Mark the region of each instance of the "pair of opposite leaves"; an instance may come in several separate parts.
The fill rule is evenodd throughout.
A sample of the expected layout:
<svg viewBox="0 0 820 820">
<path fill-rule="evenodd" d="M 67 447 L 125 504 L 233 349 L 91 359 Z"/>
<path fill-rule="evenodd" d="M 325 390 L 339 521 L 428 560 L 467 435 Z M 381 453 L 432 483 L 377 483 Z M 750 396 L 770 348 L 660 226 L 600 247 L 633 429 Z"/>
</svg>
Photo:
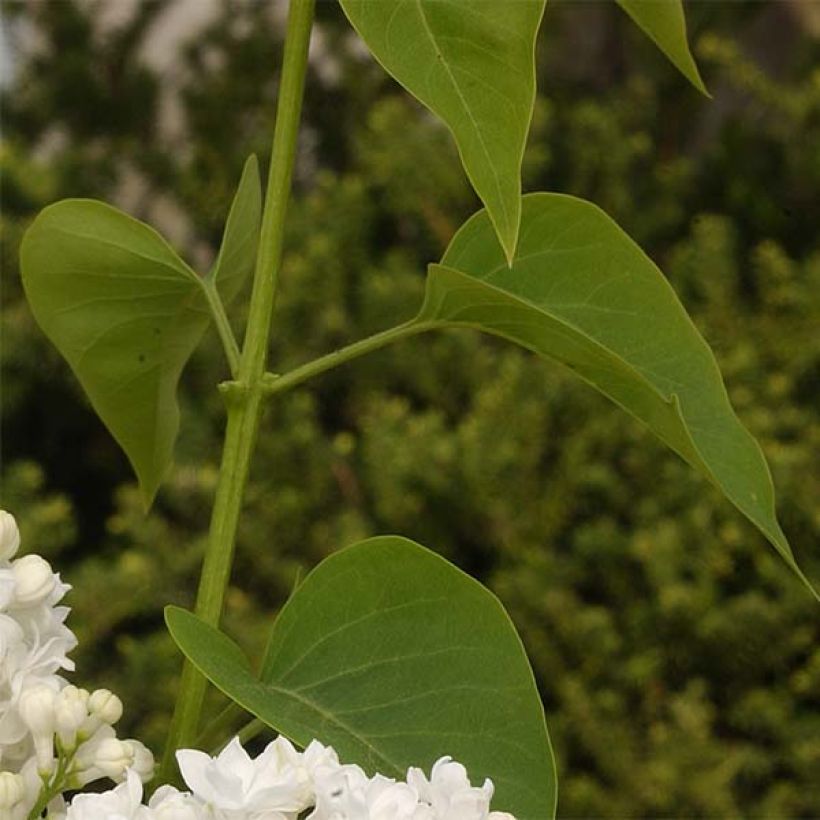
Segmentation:
<svg viewBox="0 0 820 820">
<path fill-rule="evenodd" d="M 430 266 L 425 302 L 413 323 L 422 328 L 468 326 L 505 337 L 567 366 L 634 415 L 717 486 L 760 529 L 802 579 L 775 516 L 771 480 L 759 448 L 732 412 L 713 356 L 657 268 L 609 218 L 590 203 L 557 194 L 520 195 L 520 166 L 534 98 L 533 48 L 544 0 L 516 3 L 341 0 L 349 18 L 387 70 L 449 124 L 467 172 L 486 208 L 461 227 L 439 264 Z M 468 581 L 416 545 L 389 539 L 358 545 L 319 567 L 277 622 L 275 631 L 297 657 L 296 666 L 271 660 L 256 680 L 229 640 L 186 613 L 169 611 L 169 625 L 182 649 L 235 700 L 299 742 L 320 735 L 347 757 L 394 774 L 439 747 L 457 751 L 474 773 L 491 775 L 498 781 L 500 805 L 525 818 L 553 816 L 555 796 L 554 767 L 539 702 L 517 636 L 489 598 L 470 606 Z M 23 281 L 35 318 L 72 366 L 97 411 L 129 456 L 149 501 L 170 464 L 179 421 L 176 392 L 180 372 L 210 323 L 213 302 L 231 303 L 255 263 L 261 207 L 258 167 L 253 157 L 247 162 L 227 221 L 222 247 L 212 271 L 201 278 L 149 227 L 99 202 L 68 200 L 45 209 L 26 234 L 22 250 Z M 703 88 L 687 46 L 679 1 L 618 0 L 696 86 Z M 446 632 L 444 644 L 428 636 L 409 655 L 380 657 L 378 650 L 404 632 L 409 643 L 415 616 L 433 601 L 437 624 L 446 599 L 456 604 L 447 621 L 472 612 L 462 631 Z M 426 725 L 443 690 L 439 663 L 419 676 L 418 667 L 444 655 L 459 657 L 446 710 L 457 715 L 441 733 Z M 359 599 L 367 605 L 341 643 L 335 601 L 352 600 L 333 584 L 365 578 Z M 382 692 L 401 680 L 415 681 L 396 701 L 356 700 L 365 679 Z M 430 597 L 429 587 L 384 583 L 386 578 L 422 578 L 441 572 L 444 593 Z M 484 626 L 497 661 L 489 665 L 467 634 L 477 622 Z M 471 685 L 481 669 L 506 669 L 517 670 L 510 681 L 493 677 Z M 362 646 L 361 666 L 344 666 L 351 648 Z M 486 720 L 491 702 L 499 705 L 500 726 Z M 400 714 L 405 729 L 390 728 Z M 304 678 L 288 679 L 297 667 Z"/>
<path fill-rule="evenodd" d="M 94 201 L 66 201 L 46 209 L 27 232 L 22 250 L 24 284 L 35 318 L 72 365 L 98 413 L 132 461 L 146 500 L 150 503 L 170 463 L 179 423 L 176 388 L 181 371 L 210 322 L 213 302 L 230 303 L 254 266 L 261 204 L 258 170 L 254 159 L 247 163 L 228 219 L 219 256 L 210 274 L 200 278 L 155 232 L 117 211 Z M 513 262 L 522 220 L 520 169 L 535 98 L 534 46 L 546 0 L 499 3 L 495 0 L 341 0 L 344 10 L 375 56 L 405 87 L 445 121 L 455 137 L 466 171 L 484 204 L 508 261 Z M 686 42 L 685 23 L 680 0 L 617 0 L 696 86 L 703 88 Z M 564 202 L 568 215 L 584 205 Z M 481 276 L 481 268 L 464 272 Z"/>
</svg>

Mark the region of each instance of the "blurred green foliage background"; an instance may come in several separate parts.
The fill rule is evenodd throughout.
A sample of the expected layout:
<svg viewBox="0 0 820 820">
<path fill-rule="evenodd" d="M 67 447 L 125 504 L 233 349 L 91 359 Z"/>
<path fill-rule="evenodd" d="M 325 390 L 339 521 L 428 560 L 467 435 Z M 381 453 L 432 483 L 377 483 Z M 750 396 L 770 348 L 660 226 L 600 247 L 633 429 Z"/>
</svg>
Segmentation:
<svg viewBox="0 0 820 820">
<path fill-rule="evenodd" d="M 626 415 L 564 371 L 494 339 L 466 331 L 414 339 L 333 372 L 273 402 L 264 422 L 241 527 L 225 627 L 253 653 L 297 577 L 333 550 L 374 533 L 401 533 L 436 549 L 495 589 L 523 635 L 543 697 L 560 768 L 559 815 L 569 817 L 820 817 L 820 623 L 817 606 L 767 545 L 727 502 Z M 146 517 L 124 457 L 93 415 L 67 367 L 37 329 L 22 297 L 16 256 L 22 231 L 40 208 L 59 197 L 90 196 L 110 200 L 163 230 L 200 269 L 212 259 L 242 162 L 254 150 L 266 162 L 281 52 L 283 3 L 65 0 L 2 6 L 15 69 L 2 100 L 2 506 L 18 515 L 26 550 L 42 552 L 73 586 L 71 624 L 79 636 L 76 682 L 117 690 L 127 704 L 124 731 L 161 748 L 180 660 L 162 626 L 165 603 L 191 604 L 215 481 L 224 417 L 215 385 L 227 372 L 213 333 L 187 368 L 182 387 L 183 423 L 176 468 Z M 810 578 L 820 583 L 820 5 L 792 2 L 697 3 L 689 6 L 690 35 L 713 99 L 695 93 L 611 2 L 550 2 L 538 45 L 539 97 L 525 165 L 525 190 L 559 190 L 592 199 L 606 209 L 660 264 L 719 358 L 733 403 L 768 455 L 778 492 L 782 522 Z M 436 259 L 459 224 L 478 207 L 447 133 L 364 55 L 334 3 L 321 2 L 270 364 L 278 372 L 411 316 L 421 300 L 425 264 Z"/>
</svg>

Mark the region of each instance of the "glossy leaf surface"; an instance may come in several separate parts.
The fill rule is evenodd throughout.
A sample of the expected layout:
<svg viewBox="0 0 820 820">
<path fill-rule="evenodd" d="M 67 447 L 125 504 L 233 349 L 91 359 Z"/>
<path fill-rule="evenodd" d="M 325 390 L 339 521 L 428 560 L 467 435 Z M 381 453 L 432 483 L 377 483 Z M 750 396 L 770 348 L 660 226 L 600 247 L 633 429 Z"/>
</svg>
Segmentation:
<svg viewBox="0 0 820 820">
<path fill-rule="evenodd" d="M 688 80 L 701 92 L 708 95 L 707 91 L 688 45 L 684 10 L 681 0 L 617 0 L 618 4 L 649 37 Z"/>
<path fill-rule="evenodd" d="M 136 472 L 146 503 L 150 503 L 171 461 L 180 419 L 176 393 L 180 373 L 211 320 L 205 288 L 215 286 L 199 277 L 153 228 L 104 203 L 91 200 L 65 200 L 43 209 L 25 234 L 21 250 L 22 279 L 29 304 L 40 327 L 68 361 L 98 414 L 125 452 Z M 221 281 L 216 285 L 227 301 L 235 295 L 256 258 L 254 234 L 259 222 L 259 180 L 254 158 L 246 164 L 216 269 Z"/>
<path fill-rule="evenodd" d="M 372 53 L 391 75 L 446 123 L 454 135 L 468 177 L 486 206 L 508 258 L 514 254 L 520 222 L 521 163 L 533 109 L 535 90 L 534 48 L 545 0 L 519 0 L 501 3 L 492 0 L 341 0 L 342 8 Z"/>
<path fill-rule="evenodd" d="M 457 233 L 439 265 L 430 266 L 426 299 L 417 321 L 472 327 L 500 335 L 567 366 L 643 422 L 665 442 L 716 485 L 757 526 L 804 581 L 776 518 L 771 478 L 759 446 L 737 418 L 729 402 L 715 359 L 659 269 L 611 219 L 592 203 L 560 194 L 534 194 L 524 197 L 521 238 L 515 262 L 508 268 L 485 212 L 473 216 Z"/>
<path fill-rule="evenodd" d="M 489 775 L 496 785 L 495 807 L 513 812 L 521 820 L 554 817 L 556 790 L 554 765 L 541 703 L 521 642 L 500 602 L 485 588 L 439 556 L 414 543 L 398 537 L 373 538 L 332 555 L 307 576 L 277 617 L 260 680 L 255 677 L 240 649 L 229 638 L 185 611 L 170 606 L 166 611 L 167 624 L 180 648 L 218 688 L 259 718 L 303 746 L 314 737 L 335 747 L 343 761 L 357 762 L 367 770 L 403 778 L 409 765 L 427 767 L 446 753 L 466 764 L 474 783 Z"/>
</svg>

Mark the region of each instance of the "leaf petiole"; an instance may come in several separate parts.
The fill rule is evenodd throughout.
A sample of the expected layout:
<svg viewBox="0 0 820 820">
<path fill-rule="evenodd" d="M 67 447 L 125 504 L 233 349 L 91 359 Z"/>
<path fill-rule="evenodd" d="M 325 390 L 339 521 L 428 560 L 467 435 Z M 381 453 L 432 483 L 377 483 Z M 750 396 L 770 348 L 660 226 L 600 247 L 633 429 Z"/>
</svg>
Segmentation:
<svg viewBox="0 0 820 820">
<path fill-rule="evenodd" d="M 414 319 L 356 342 L 318 358 L 284 374 L 267 373 L 263 376 L 262 385 L 263 392 L 267 395 L 272 395 L 286 391 L 330 369 L 400 340 L 441 326 L 441 323 L 430 321 L 418 321 Z"/>
<path fill-rule="evenodd" d="M 202 280 L 202 289 L 208 303 L 213 320 L 220 338 L 232 377 L 236 379 L 239 373 L 240 355 L 240 350 L 226 313 L 224 306 L 214 282 L 210 280 Z"/>
</svg>

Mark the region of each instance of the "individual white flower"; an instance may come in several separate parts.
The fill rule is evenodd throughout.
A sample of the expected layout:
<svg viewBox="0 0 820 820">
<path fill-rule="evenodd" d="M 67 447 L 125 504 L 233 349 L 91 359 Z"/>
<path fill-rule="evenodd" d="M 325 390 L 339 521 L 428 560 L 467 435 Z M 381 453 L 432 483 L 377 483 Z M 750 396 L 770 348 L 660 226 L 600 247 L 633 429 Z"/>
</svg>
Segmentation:
<svg viewBox="0 0 820 820">
<path fill-rule="evenodd" d="M 0 510 L 0 562 L 9 561 L 16 553 L 19 547 L 20 541 L 19 531 L 14 516 L 4 510 Z"/>
<path fill-rule="evenodd" d="M 97 745 L 94 761 L 94 766 L 106 776 L 116 781 L 120 780 L 134 762 L 134 751 L 132 747 L 115 737 L 105 739 Z"/>
<path fill-rule="evenodd" d="M 150 799 L 149 804 L 154 820 L 209 820 L 210 815 L 203 803 L 188 792 L 181 792 L 171 786 L 166 785 L 159 788 Z"/>
<path fill-rule="evenodd" d="M 142 782 L 135 772 L 129 770 L 125 781 L 110 791 L 97 794 L 80 794 L 75 796 L 68 807 L 66 820 L 153 820 L 153 812 L 147 807 L 142 805 Z"/>
<path fill-rule="evenodd" d="M 215 759 L 198 750 L 178 750 L 177 758 L 184 780 L 195 796 L 217 811 L 225 813 L 226 817 L 293 818 L 310 805 L 310 784 L 298 759 L 298 754 L 286 739 L 280 738 L 270 744 L 256 760 L 252 760 L 235 737 Z"/>
<path fill-rule="evenodd" d="M 428 803 L 420 802 L 417 791 L 405 782 L 399 782 L 378 774 L 369 779 L 360 767 L 353 765 L 343 765 L 334 770 L 327 768 L 317 780 L 315 809 L 309 816 L 310 820 L 435 820 L 436 816 Z"/>
<path fill-rule="evenodd" d="M 367 811 L 367 820 L 433 820 L 434 816 L 430 806 L 419 802 L 417 791 L 406 783 L 394 781 L 377 774 L 369 783 L 366 791 Z"/>
<path fill-rule="evenodd" d="M 25 787 L 25 783 L 22 776 L 18 774 L 4 771 L 0 771 L 0 816 L 5 816 L 4 812 L 8 812 L 23 800 L 26 792 Z"/>
<path fill-rule="evenodd" d="M 15 581 L 15 587 L 14 606 L 33 606 L 48 601 L 59 581 L 48 562 L 40 556 L 35 554 L 28 554 L 14 561 L 12 565 Z"/>
<path fill-rule="evenodd" d="M 89 696 L 87 705 L 88 709 L 89 719 L 96 721 L 93 731 L 103 724 L 113 725 L 122 717 L 123 705 L 120 698 L 107 689 L 97 689 Z"/>
<path fill-rule="evenodd" d="M 88 700 L 88 692 L 71 685 L 67 685 L 58 694 L 55 705 L 55 724 L 59 739 L 64 750 L 73 750 L 77 743 L 77 736 L 80 729 L 88 718 L 87 704 Z"/>
<path fill-rule="evenodd" d="M 155 763 L 153 754 L 146 746 L 139 741 L 134 739 L 127 739 L 121 742 L 127 747 L 131 754 L 132 762 L 130 768 L 134 770 L 139 776 L 143 783 L 150 781 L 154 775 Z"/>
<path fill-rule="evenodd" d="M 11 565 L 5 566 L 0 561 L 0 613 L 6 611 L 13 602 L 16 588 L 16 579 Z"/>
<path fill-rule="evenodd" d="M 26 689 L 20 694 L 18 710 L 21 719 L 30 732 L 34 746 L 38 769 L 42 773 L 48 773 L 52 770 L 54 759 L 54 734 L 56 726 L 55 707 L 58 693 L 50 686 L 46 684 L 37 684 Z"/>
<path fill-rule="evenodd" d="M 316 778 L 324 772 L 337 769 L 340 764 L 336 751 L 330 746 L 326 746 L 314 739 L 305 749 L 301 756 L 301 765 L 305 770 L 311 782 L 315 784 Z"/>
<path fill-rule="evenodd" d="M 308 820 L 368 820 L 367 792 L 369 780 L 363 770 L 357 765 L 348 764 L 332 768 L 327 768 L 318 772 L 315 782 L 315 807 Z"/>
<path fill-rule="evenodd" d="M 73 789 L 81 788 L 89 783 L 104 777 L 122 778 L 125 771 L 133 760 L 133 750 L 123 746 L 121 741 L 117 738 L 114 729 L 107 725 L 103 725 L 87 740 L 79 746 L 73 759 L 68 781 L 69 787 Z"/>
<path fill-rule="evenodd" d="M 440 758 L 434 765 L 429 780 L 420 769 L 412 767 L 408 770 L 407 783 L 417 791 L 420 801 L 431 805 L 436 820 L 486 820 L 489 814 L 489 806 L 494 790 L 492 780 L 486 779 L 481 788 L 471 786 L 465 767 L 448 756 Z"/>
</svg>

